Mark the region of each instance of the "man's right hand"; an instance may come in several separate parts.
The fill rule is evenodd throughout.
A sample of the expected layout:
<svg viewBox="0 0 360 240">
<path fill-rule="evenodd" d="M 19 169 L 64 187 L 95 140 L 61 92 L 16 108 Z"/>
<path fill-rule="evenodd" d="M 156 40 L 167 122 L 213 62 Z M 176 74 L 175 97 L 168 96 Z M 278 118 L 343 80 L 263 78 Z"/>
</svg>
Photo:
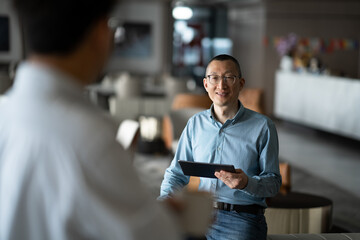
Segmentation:
<svg viewBox="0 0 360 240">
<path fill-rule="evenodd" d="M 216 172 L 215 171 L 215 176 L 222 181 L 229 187 L 232 189 L 242 189 L 246 187 L 248 182 L 248 176 L 240 169 L 236 169 L 236 172 L 234 173 L 229 172 L 221 170 L 222 171 Z"/>
</svg>

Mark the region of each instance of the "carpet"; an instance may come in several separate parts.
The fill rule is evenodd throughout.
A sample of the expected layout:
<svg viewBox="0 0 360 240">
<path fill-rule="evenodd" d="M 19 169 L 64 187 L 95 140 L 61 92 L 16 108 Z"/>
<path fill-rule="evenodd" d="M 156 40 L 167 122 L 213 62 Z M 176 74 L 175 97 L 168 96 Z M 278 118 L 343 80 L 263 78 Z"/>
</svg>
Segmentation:
<svg viewBox="0 0 360 240">
<path fill-rule="evenodd" d="M 330 232 L 360 232 L 360 198 L 349 192 L 340 188 L 325 180 L 315 176 L 309 173 L 305 170 L 292 166 L 291 169 L 291 175 L 292 191 L 308 193 L 329 198 L 333 201 L 333 226 Z"/>
</svg>

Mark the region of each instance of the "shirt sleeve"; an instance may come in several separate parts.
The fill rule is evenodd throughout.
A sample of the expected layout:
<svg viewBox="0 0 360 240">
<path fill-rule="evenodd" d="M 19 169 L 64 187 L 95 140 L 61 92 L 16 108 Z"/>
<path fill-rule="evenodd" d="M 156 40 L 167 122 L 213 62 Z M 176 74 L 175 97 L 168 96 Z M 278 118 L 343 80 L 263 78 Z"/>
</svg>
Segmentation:
<svg viewBox="0 0 360 240">
<path fill-rule="evenodd" d="M 279 152 L 278 139 L 277 132 L 275 126 L 272 122 L 268 122 L 263 129 L 262 134 L 260 137 L 259 152 L 259 160 L 260 174 L 255 176 L 249 176 L 247 186 L 243 190 L 252 196 L 264 198 L 269 197 L 275 196 L 278 192 L 280 188 L 281 184 L 281 177 L 279 167 L 279 161 L 278 156 Z"/>
<path fill-rule="evenodd" d="M 193 127 L 192 119 L 190 119 L 187 124 L 182 133 L 180 137 L 175 155 L 169 167 L 166 169 L 160 190 L 160 195 L 159 199 L 163 199 L 168 197 L 172 194 L 180 190 L 189 183 L 190 177 L 183 174 L 183 172 L 178 162 L 180 160 L 193 161 L 192 148 L 192 125 Z"/>
</svg>

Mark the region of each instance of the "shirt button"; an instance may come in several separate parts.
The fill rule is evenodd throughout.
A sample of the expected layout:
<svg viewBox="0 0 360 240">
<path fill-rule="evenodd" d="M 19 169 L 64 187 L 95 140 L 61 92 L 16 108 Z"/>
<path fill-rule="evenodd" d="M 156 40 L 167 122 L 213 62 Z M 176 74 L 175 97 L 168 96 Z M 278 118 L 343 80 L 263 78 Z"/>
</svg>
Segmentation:
<svg viewBox="0 0 360 240">
<path fill-rule="evenodd" d="M 218 151 L 222 150 L 221 149 L 221 147 L 218 147 Z"/>
</svg>

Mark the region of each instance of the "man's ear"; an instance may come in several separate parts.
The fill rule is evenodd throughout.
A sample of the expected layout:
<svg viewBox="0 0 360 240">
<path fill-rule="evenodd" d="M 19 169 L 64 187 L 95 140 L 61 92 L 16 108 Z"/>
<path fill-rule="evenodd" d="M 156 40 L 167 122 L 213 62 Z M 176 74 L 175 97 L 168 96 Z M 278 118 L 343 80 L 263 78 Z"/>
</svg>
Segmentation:
<svg viewBox="0 0 360 240">
<path fill-rule="evenodd" d="M 243 78 L 241 78 L 240 81 L 240 92 L 244 87 L 245 83 L 245 79 Z"/>
<path fill-rule="evenodd" d="M 208 91 L 207 90 L 208 84 L 207 83 L 207 79 L 205 78 L 203 78 L 203 84 L 206 91 L 207 93 Z"/>
<path fill-rule="evenodd" d="M 108 24 L 108 19 L 104 17 L 105 18 L 101 18 L 96 24 L 95 22 L 94 32 L 96 41 L 98 41 L 98 44 L 103 45 L 107 45 L 112 39 L 112 31 L 109 29 Z"/>
<path fill-rule="evenodd" d="M 102 67 L 104 66 L 103 65 L 107 60 L 110 54 L 113 47 L 112 41 L 113 39 L 112 31 L 108 26 L 108 20 L 105 16 L 96 22 L 93 27 L 89 37 L 90 37 L 91 41 L 88 47 L 89 47 L 88 51 L 93 55 L 97 55 L 97 60 L 101 66 Z"/>
</svg>

